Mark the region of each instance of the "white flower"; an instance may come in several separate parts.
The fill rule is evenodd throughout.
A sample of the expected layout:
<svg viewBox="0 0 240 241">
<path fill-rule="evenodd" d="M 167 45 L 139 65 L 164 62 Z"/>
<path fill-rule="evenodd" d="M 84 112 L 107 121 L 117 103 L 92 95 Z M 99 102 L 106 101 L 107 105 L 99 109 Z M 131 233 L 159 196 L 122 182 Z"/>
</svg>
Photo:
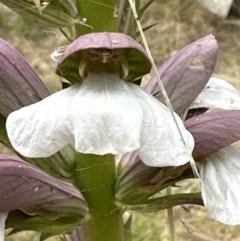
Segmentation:
<svg viewBox="0 0 240 241">
<path fill-rule="evenodd" d="M 189 157 L 183 145 L 175 123 L 169 109 L 154 98 L 145 92 L 138 86 L 121 80 L 116 74 L 91 74 L 84 80 L 83 84 L 77 84 L 50 96 L 42 101 L 14 112 L 9 115 L 6 126 L 9 138 L 14 148 L 24 156 L 33 157 L 47 157 L 53 154 L 65 146 L 69 144 L 73 145 L 78 152 L 85 153 L 90 153 L 99 155 L 103 155 L 108 153 L 119 154 L 130 152 L 137 150 L 140 157 L 144 163 L 150 166 L 176 166 L 184 164 L 189 161 Z M 175 114 L 176 118 L 184 137 L 189 150 L 192 151 L 194 145 L 194 141 L 191 135 L 185 128 L 180 118 Z"/>
<path fill-rule="evenodd" d="M 240 108 L 240 99 L 238 91 L 229 83 L 226 81 L 222 79 L 214 77 L 211 77 L 203 90 L 198 96 L 192 104 L 190 108 L 190 109 L 206 107 L 204 108 L 217 108 L 229 110 L 239 110 Z"/>
<path fill-rule="evenodd" d="M 4 236 L 5 226 L 5 222 L 8 215 L 8 213 L 4 212 L 5 213 L 0 213 L 0 241 L 4 241 Z"/>
<path fill-rule="evenodd" d="M 232 146 L 227 146 L 204 158 L 205 159 L 196 163 L 199 168 L 199 172 L 202 183 L 202 197 L 205 205 L 210 215 L 215 219 L 223 223 L 233 225 L 240 224 L 240 192 L 238 191 L 240 187 L 240 152 Z M 240 110 L 240 99 L 238 91 L 233 86 L 223 79 L 212 77 L 203 90 L 190 107 L 191 109 L 204 107 L 207 108 L 217 108 L 229 110 Z"/>
<path fill-rule="evenodd" d="M 233 225 L 240 224 L 240 160 L 240 151 L 231 146 L 228 146 L 205 158 L 205 160 L 197 163 L 198 164 L 200 176 L 203 182 L 202 189 L 202 197 L 205 205 L 210 215 L 215 219 L 223 223 Z"/>
</svg>

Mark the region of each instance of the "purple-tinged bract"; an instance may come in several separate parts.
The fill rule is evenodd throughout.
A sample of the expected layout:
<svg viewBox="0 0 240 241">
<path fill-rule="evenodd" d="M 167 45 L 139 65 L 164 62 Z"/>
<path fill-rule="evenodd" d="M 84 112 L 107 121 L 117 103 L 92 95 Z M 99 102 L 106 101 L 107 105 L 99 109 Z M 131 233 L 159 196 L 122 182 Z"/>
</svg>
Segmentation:
<svg viewBox="0 0 240 241">
<path fill-rule="evenodd" d="M 190 44 L 179 51 L 163 64 L 159 70 L 160 75 L 167 93 L 171 101 L 174 111 L 180 115 L 187 109 L 196 98 L 203 89 L 211 76 L 213 72 L 217 58 L 218 49 L 217 42 L 213 35 L 208 35 Z M 157 80 L 156 74 L 150 81 L 146 87 L 146 91 L 152 94 L 159 100 L 165 104 L 164 98 L 162 94 Z"/>
<path fill-rule="evenodd" d="M 240 140 L 240 130 L 239 126 L 240 118 L 240 111 L 236 110 L 231 111 L 223 111 L 219 112 L 207 113 L 194 117 L 190 119 L 185 122 L 185 127 L 190 131 L 194 138 L 195 142 L 195 147 L 192 155 L 196 158 L 200 158 L 213 153 L 220 149 L 228 146 L 234 142 Z"/>
<path fill-rule="evenodd" d="M 130 37 L 124 34 L 120 33 L 114 33 L 104 32 L 102 33 L 93 33 L 81 36 L 66 48 L 66 49 L 58 64 L 57 71 L 56 69 L 57 74 L 66 79 L 72 83 L 78 83 L 82 81 L 82 78 L 79 74 L 79 64 L 86 56 L 89 52 L 90 49 L 92 51 L 101 58 L 101 51 L 105 50 L 109 51 L 109 55 L 113 54 L 113 58 L 120 58 L 119 62 L 124 62 L 123 64 L 127 65 L 128 71 L 128 75 L 124 79 L 131 82 L 140 77 L 150 72 L 151 67 L 151 63 L 147 56 L 145 51 L 142 46 Z"/>
</svg>

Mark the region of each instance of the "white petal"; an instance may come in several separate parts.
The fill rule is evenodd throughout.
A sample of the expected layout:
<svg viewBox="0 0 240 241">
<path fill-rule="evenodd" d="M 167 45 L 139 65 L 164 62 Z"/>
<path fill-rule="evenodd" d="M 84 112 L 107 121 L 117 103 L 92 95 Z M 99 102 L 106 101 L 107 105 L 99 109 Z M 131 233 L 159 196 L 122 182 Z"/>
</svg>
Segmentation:
<svg viewBox="0 0 240 241">
<path fill-rule="evenodd" d="M 140 147 L 140 142 L 141 124 L 143 116 L 141 106 L 133 94 L 127 83 L 120 79 L 116 75 L 102 74 L 93 75 L 85 79 L 78 96 L 75 96 L 74 105 L 71 106 L 71 115 L 73 128 L 73 132 L 75 137 L 75 147 L 79 152 L 86 153 L 91 153 L 101 155 L 108 153 L 116 154 L 121 153 L 125 153 L 136 150 Z"/>
<path fill-rule="evenodd" d="M 233 2 L 233 0 L 210 0 L 212 1 L 206 0 L 198 0 L 198 2 L 199 2 L 205 6 L 209 11 L 220 16 L 221 17 L 227 17 L 228 14 L 230 9 Z"/>
<path fill-rule="evenodd" d="M 206 161 L 198 162 L 199 172 L 200 170 L 200 176 L 203 182 L 202 189 L 202 197 L 205 205 L 210 215 L 215 219 L 223 223 L 233 225 L 240 224 L 240 180 L 239 182 L 240 174 L 240 152 L 233 147 L 229 146 L 218 151 L 210 156 L 206 158 Z"/>
<path fill-rule="evenodd" d="M 204 108 L 216 108 L 225 109 L 236 110 L 240 109 L 240 99 L 238 91 L 230 84 L 226 81 L 218 78 L 213 77 L 211 78 L 210 78 L 207 84 L 203 90 L 195 100 L 191 106 L 190 109 L 206 107 Z"/>
<path fill-rule="evenodd" d="M 24 156 L 33 157 L 47 157 L 53 154 L 68 144 L 73 142 L 73 137 L 69 134 L 72 132 L 72 128 L 70 120 L 69 110 L 72 102 L 72 97 L 78 93 L 79 86 L 77 85 L 61 91 L 60 91 L 37 103 L 20 109 L 10 114 L 7 119 L 6 126 L 9 138 L 14 148 Z"/>
<path fill-rule="evenodd" d="M 168 108 L 151 96 L 143 91 L 140 87 L 126 82 L 118 78 L 117 75 L 103 74 L 92 74 L 84 80 L 83 85 L 75 85 L 57 93 L 36 104 L 24 108 L 11 114 L 7 120 L 7 129 L 9 137 L 15 149 L 25 156 L 32 157 L 46 157 L 53 154 L 69 143 L 75 146 L 76 150 L 82 153 L 90 153 L 99 155 L 103 155 L 108 153 L 117 154 L 121 154 L 131 152 L 140 148 L 139 155 L 144 163 L 151 166 L 176 166 L 184 164 L 190 160 L 184 147 L 172 117 Z M 180 127 L 190 151 L 192 151 L 194 143 L 192 136 L 184 127 L 180 118 L 176 115 Z"/>
<path fill-rule="evenodd" d="M 4 241 L 4 235 L 5 227 L 5 223 L 8 213 L 0 213 L 0 241 Z"/>
<path fill-rule="evenodd" d="M 141 106 L 126 83 L 120 79 L 115 75 L 110 76 L 109 74 L 100 76 L 98 74 L 87 78 L 82 85 L 74 85 L 51 96 L 36 104 L 18 110 L 9 115 L 6 126 L 10 140 L 15 149 L 23 155 L 30 157 L 46 157 L 51 155 L 70 143 L 75 146 L 76 150 L 82 153 L 89 153 L 102 155 L 108 153 L 116 154 L 129 152 L 138 149 L 140 146 L 141 123 L 143 118 Z"/>
<path fill-rule="evenodd" d="M 169 109 L 164 105 L 150 95 L 144 92 L 139 88 L 135 85 L 131 85 L 133 92 L 138 99 L 142 106 L 143 112 L 144 117 L 143 118 L 141 138 L 141 147 L 139 151 L 139 155 L 141 159 L 146 165 L 151 166 L 159 167 L 166 166 L 177 166 L 182 165 L 190 161 L 189 156 L 184 146 L 177 128 Z M 194 140 L 192 136 L 185 128 L 182 121 L 176 113 L 175 117 L 182 133 L 186 144 L 190 152 L 192 152 L 194 145 Z"/>
</svg>

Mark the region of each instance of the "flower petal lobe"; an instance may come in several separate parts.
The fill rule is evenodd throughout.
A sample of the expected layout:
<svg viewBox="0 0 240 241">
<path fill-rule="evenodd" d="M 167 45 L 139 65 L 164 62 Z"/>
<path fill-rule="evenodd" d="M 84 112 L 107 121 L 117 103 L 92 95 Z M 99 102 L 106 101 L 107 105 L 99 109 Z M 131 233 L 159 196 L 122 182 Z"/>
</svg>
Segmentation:
<svg viewBox="0 0 240 241">
<path fill-rule="evenodd" d="M 151 166 L 159 167 L 168 166 L 177 166 L 182 165 L 190 161 L 190 159 L 182 140 L 178 130 L 177 126 L 169 109 L 164 105 L 146 93 L 143 94 L 137 86 L 131 86 L 134 88 L 134 92 L 142 106 L 144 119 L 143 117 L 141 140 L 141 147 L 139 151 L 139 155 L 141 159 L 146 165 Z M 183 123 L 178 115 L 174 113 L 176 120 L 180 130 L 183 135 L 184 140 L 190 152 L 192 152 L 194 146 L 194 142 L 193 138 L 189 132 L 184 127 Z"/>
<path fill-rule="evenodd" d="M 221 222 L 226 224 L 233 225 L 240 224 L 240 195 L 239 190 L 240 186 L 239 182 L 240 170 L 240 151 L 231 146 L 228 146 L 207 157 L 204 162 L 198 162 L 199 172 L 200 170 L 200 176 L 203 182 L 202 189 L 202 197 L 205 205 L 210 215 L 215 219 Z"/>
<path fill-rule="evenodd" d="M 203 90 L 195 100 L 191 106 L 190 109 L 199 108 L 217 108 L 229 110 L 239 110 L 240 108 L 240 99 L 239 94 L 235 88 L 225 80 L 214 77 L 213 77 L 211 78 L 210 78 L 207 84 Z"/>
</svg>

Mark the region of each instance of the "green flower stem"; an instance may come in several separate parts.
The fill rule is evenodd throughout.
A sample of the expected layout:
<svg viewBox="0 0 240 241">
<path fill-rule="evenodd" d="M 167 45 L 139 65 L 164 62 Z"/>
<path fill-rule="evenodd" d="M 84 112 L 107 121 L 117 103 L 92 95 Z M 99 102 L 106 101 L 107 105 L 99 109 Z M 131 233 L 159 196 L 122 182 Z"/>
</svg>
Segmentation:
<svg viewBox="0 0 240 241">
<path fill-rule="evenodd" d="M 89 210 L 89 219 L 83 225 L 84 233 L 86 241 L 123 241 L 123 224 L 121 211 L 115 204 L 115 187 L 116 177 L 115 158 L 113 155 L 109 154 L 103 156 L 99 156 L 90 154 L 82 154 L 78 153 L 77 162 L 74 172 L 74 180 L 75 184 L 83 194 L 88 204 Z"/>
<path fill-rule="evenodd" d="M 81 17 L 86 19 L 86 23 L 79 24 L 75 25 L 76 29 L 76 37 L 81 36 L 79 35 L 95 32 L 117 32 L 118 30 L 117 21 L 118 23 L 118 18 L 116 4 L 117 0 L 107 0 L 87 1 L 77 0 L 78 7 L 78 11 L 81 15 Z M 99 14 L 99 13 L 103 13 L 104 14 Z"/>
</svg>

